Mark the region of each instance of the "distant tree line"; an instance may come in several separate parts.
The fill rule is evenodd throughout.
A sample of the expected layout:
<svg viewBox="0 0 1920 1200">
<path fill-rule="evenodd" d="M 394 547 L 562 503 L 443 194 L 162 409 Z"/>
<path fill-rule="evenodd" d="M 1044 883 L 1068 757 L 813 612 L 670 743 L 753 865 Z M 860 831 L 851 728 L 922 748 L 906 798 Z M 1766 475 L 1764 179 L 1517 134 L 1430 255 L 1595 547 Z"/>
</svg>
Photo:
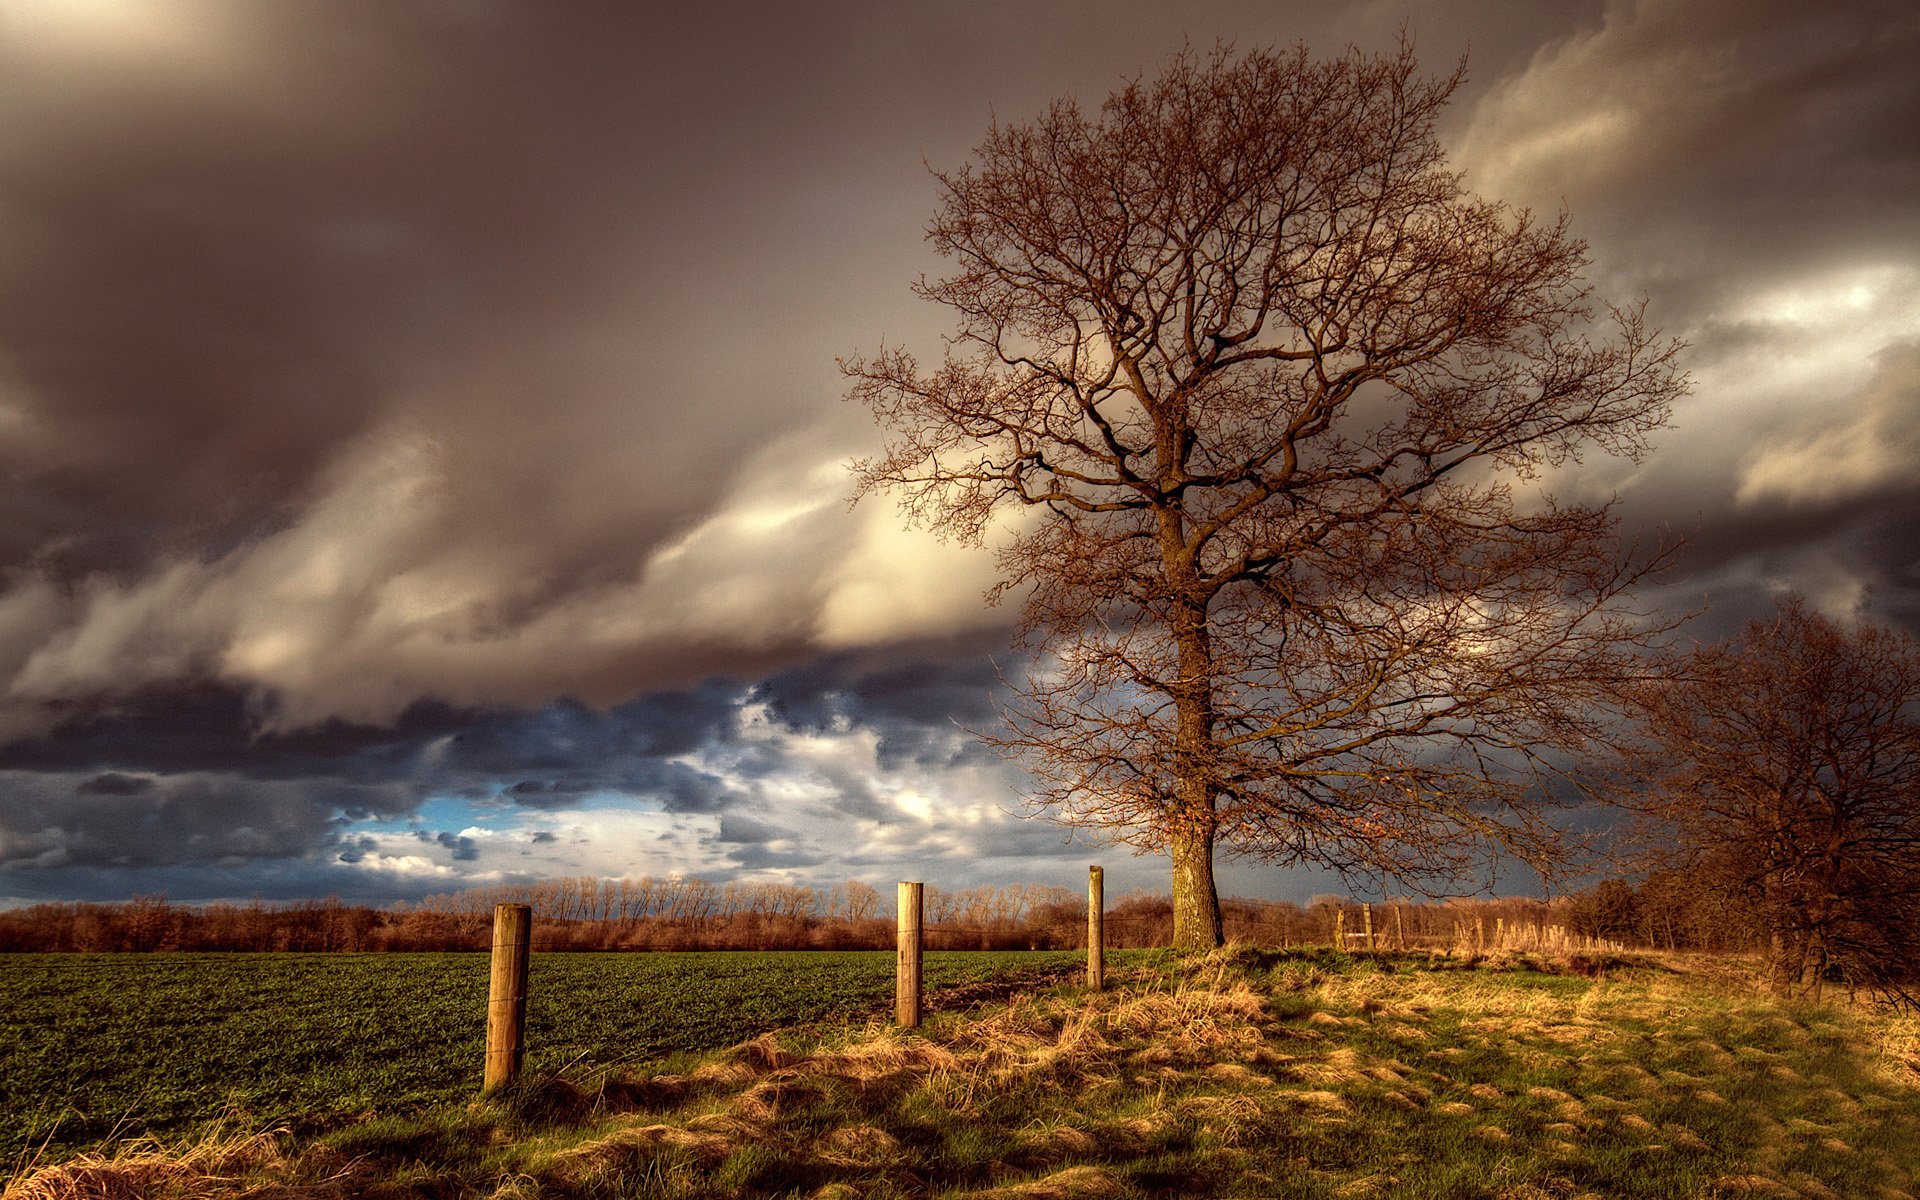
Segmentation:
<svg viewBox="0 0 1920 1200">
<path fill-rule="evenodd" d="M 117 903 L 49 903 L 0 912 L 0 952 L 373 952 L 485 950 L 490 945 L 493 908 L 500 903 L 527 903 L 534 910 L 536 947 L 548 951 L 892 949 L 895 932 L 892 898 L 858 880 L 822 888 L 778 882 L 713 883 L 694 877 L 619 879 L 580 877 L 455 892 L 383 908 L 326 900 L 185 905 L 155 894 Z M 1532 898 L 1488 898 L 1374 903 L 1369 914 L 1352 899 L 1324 894 L 1302 904 L 1233 898 L 1221 901 L 1224 926 L 1231 940 L 1270 946 L 1354 941 L 1370 917 L 1380 944 L 1436 948 L 1453 944 L 1478 919 L 1484 928 L 1561 925 L 1572 932 L 1655 949 L 1742 951 L 1761 947 L 1766 933 L 1755 915 L 1729 908 L 1671 872 L 1637 884 L 1615 881 L 1550 901 Z M 952 890 L 925 888 L 928 946 L 933 949 L 1084 949 L 1086 898 L 1064 886 L 1020 884 Z M 1172 945 L 1174 905 L 1165 893 L 1138 892 L 1109 903 L 1105 918 L 1107 945 L 1121 948 Z"/>
</svg>

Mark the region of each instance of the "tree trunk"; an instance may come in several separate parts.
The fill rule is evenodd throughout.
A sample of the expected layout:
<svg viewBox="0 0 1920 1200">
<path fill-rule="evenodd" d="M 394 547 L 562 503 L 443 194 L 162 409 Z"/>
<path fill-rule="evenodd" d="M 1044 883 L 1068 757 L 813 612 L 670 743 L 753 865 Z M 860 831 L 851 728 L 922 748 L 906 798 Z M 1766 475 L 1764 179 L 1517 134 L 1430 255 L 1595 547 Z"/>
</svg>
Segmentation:
<svg viewBox="0 0 1920 1200">
<path fill-rule="evenodd" d="M 1182 826 L 1175 830 L 1168 844 L 1172 860 L 1173 944 L 1176 949 L 1211 949 L 1224 944 L 1223 925 L 1213 874 L 1213 829 Z"/>
<path fill-rule="evenodd" d="M 1800 976 L 1804 949 L 1804 939 L 1790 931 L 1776 929 L 1771 933 L 1767 971 L 1770 991 L 1774 997 L 1785 998 L 1793 995 Z"/>
<path fill-rule="evenodd" d="M 1177 648 L 1179 675 L 1169 690 L 1176 712 L 1172 804 L 1168 850 L 1172 859 L 1173 943 L 1176 949 L 1212 949 L 1224 943 L 1223 926 L 1213 875 L 1213 845 L 1217 830 L 1215 751 L 1213 742 L 1215 670 L 1208 619 L 1211 595 L 1199 579 L 1185 529 L 1184 514 L 1175 506 L 1159 512 L 1159 539 L 1164 577 L 1177 596 L 1170 608 L 1169 629 Z M 1182 453 L 1172 435 L 1160 451 L 1162 464 L 1179 467 Z"/>
</svg>

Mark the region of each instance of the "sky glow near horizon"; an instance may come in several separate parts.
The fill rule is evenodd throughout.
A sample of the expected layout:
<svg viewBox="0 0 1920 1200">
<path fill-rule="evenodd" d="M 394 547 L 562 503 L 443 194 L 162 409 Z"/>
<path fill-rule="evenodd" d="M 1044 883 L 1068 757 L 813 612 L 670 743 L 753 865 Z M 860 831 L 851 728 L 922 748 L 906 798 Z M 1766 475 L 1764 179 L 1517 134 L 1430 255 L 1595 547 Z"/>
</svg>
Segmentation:
<svg viewBox="0 0 1920 1200">
<path fill-rule="evenodd" d="M 166 893 L 176 901 L 337 895 L 376 904 L 553 874 L 975 884 L 1077 882 L 1102 861 L 1110 892 L 1165 888 L 1165 865 L 1023 815 L 1019 773 L 967 734 L 992 720 L 1014 609 L 984 606 L 992 555 L 935 541 L 878 498 L 849 509 L 846 463 L 880 445 L 868 414 L 847 403 L 834 358 L 903 345 L 931 362 L 951 321 L 908 289 L 944 269 L 921 236 L 938 198 L 926 168 L 957 168 L 994 120 L 1023 121 L 1066 94 L 1088 107 L 1188 44 L 1390 50 L 1404 25 L 1435 73 L 1469 53 L 1469 78 L 1442 124 L 1470 187 L 1546 214 L 1568 210 L 1603 298 L 1648 301 L 1650 323 L 1687 341 L 1695 388 L 1641 465 L 1592 459 L 1544 481 L 1571 499 L 1619 493 L 1627 530 L 1693 530 L 1686 567 L 1652 602 L 1678 611 L 1712 603 L 1693 635 L 1719 637 L 1793 588 L 1830 615 L 1920 630 L 1920 79 L 1920 14 L 1910 4 L 1589 0 L 1542 5 L 1334 2 L 1288 13 L 1260 3 L 733 6 L 721 13 L 515 2 L 266 6 L 229 0 L 17 0 L 0 14 L 0 905 Z M 1324 875 L 1223 863 L 1222 892 L 1294 900 L 1339 886 Z"/>
</svg>

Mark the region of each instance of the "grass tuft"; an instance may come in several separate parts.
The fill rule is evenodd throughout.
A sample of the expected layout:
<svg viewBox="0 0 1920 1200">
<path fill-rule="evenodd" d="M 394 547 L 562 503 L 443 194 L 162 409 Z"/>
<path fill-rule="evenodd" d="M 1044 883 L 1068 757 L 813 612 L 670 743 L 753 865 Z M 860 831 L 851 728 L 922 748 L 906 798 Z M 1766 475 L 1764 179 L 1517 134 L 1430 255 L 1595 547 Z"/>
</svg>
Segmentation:
<svg viewBox="0 0 1920 1200">
<path fill-rule="evenodd" d="M 138 1200 L 163 1195 L 174 1200 L 198 1200 L 232 1194 L 236 1181 L 277 1173 L 285 1164 L 278 1134 L 268 1132 L 229 1137 L 216 1132 L 187 1145 L 168 1148 L 145 1139 L 124 1145 L 110 1155 L 84 1154 L 66 1162 L 30 1171 L 0 1192 L 8 1200 Z M 284 1200 L 300 1200 L 294 1193 L 288 1193 Z"/>
</svg>

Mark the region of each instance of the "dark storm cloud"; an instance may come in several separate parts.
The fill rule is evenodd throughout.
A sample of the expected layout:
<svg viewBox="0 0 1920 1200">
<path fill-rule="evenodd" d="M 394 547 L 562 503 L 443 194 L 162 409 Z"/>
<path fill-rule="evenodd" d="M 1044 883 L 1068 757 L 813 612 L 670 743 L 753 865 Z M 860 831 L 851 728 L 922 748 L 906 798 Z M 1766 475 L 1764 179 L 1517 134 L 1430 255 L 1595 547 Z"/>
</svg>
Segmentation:
<svg viewBox="0 0 1920 1200">
<path fill-rule="evenodd" d="M 792 837 L 791 831 L 779 828 L 733 814 L 723 814 L 720 820 L 716 841 L 745 845 L 760 845 Z"/>
<path fill-rule="evenodd" d="M 423 787 L 476 797 L 489 795 L 496 781 L 508 780 L 502 796 L 516 805 L 531 808 L 568 808 L 590 793 L 609 792 L 656 801 L 667 812 L 716 813 L 736 799 L 729 784 L 707 772 L 674 759 L 724 739 L 748 690 L 741 685 L 715 679 L 691 690 L 647 694 L 601 713 L 574 702 L 562 702 L 531 713 L 511 713 L 473 721 L 449 740 L 432 744 Z"/>
<path fill-rule="evenodd" d="M 416 783 L 422 788 L 481 793 L 504 781 L 512 799 L 562 796 L 663 780 L 657 761 L 703 746 L 726 728 L 746 688 L 716 680 L 696 690 L 649 694 L 601 713 L 569 701 L 531 712 L 480 713 L 424 704 L 411 708 L 390 726 L 363 726 L 337 722 L 289 733 L 261 733 L 245 696 L 228 688 L 202 687 L 186 692 L 150 692 L 110 713 L 76 719 L 50 733 L 0 747 L 0 768 L 56 772 L 107 767 L 85 787 L 96 791 L 137 790 L 148 782 L 139 773 L 227 772 L 260 780 L 327 778 L 360 783 Z"/>
<path fill-rule="evenodd" d="M 474 861 L 478 859 L 478 846 L 473 838 L 446 832 L 431 835 L 423 831 L 417 834 L 419 840 L 438 845 L 451 851 L 451 859 L 456 862 L 467 861 Z"/>
<path fill-rule="evenodd" d="M 76 716 L 49 733 L 0 746 L 0 767 L 55 772 L 107 766 L 125 772 L 234 772 L 253 779 L 293 779 L 329 777 L 366 782 L 395 781 L 404 778 L 427 745 L 471 727 L 484 716 L 429 704 L 413 706 L 389 727 L 374 728 L 337 722 L 285 734 L 261 733 L 248 697 L 234 689 L 203 685 L 185 689 L 149 689 L 104 712 Z"/>
<path fill-rule="evenodd" d="M 729 853 L 728 857 L 744 871 L 781 870 L 799 869 L 818 866 L 829 861 L 828 856 L 821 852 L 796 849 L 788 850 L 774 850 L 762 845 L 755 844 L 743 846 Z"/>
<path fill-rule="evenodd" d="M 794 729 L 821 730 L 849 721 L 886 730 L 895 726 L 954 726 L 981 729 L 997 720 L 996 697 L 1002 686 L 994 655 L 1004 662 L 1014 661 L 1002 633 L 989 636 L 909 642 L 874 650 L 825 655 L 768 677 L 754 689 L 754 696 Z"/>
<path fill-rule="evenodd" d="M 516 803 L 542 807 L 574 803 L 591 789 L 586 784 L 575 782 L 546 782 L 535 780 L 523 780 L 505 789 L 505 795 Z"/>
<path fill-rule="evenodd" d="M 1897 342 L 1869 356 L 1870 369 L 1862 383 L 1844 390 L 1838 404 L 1811 382 L 1808 395 L 1788 393 L 1782 410 L 1752 421 L 1744 439 L 1729 441 L 1715 432 L 1741 397 L 1705 395 L 1694 426 L 1683 415 L 1673 452 L 1656 457 L 1641 470 L 1625 498 L 1628 521 L 1646 528 L 1662 521 L 1693 536 L 1682 565 L 1670 585 L 1672 609 L 1711 605 L 1688 633 L 1705 641 L 1727 636 L 1748 620 L 1764 615 L 1785 590 L 1797 590 L 1834 615 L 1854 613 L 1920 633 L 1920 346 Z M 1832 364 L 1837 377 L 1859 374 L 1841 357 Z"/>
<path fill-rule="evenodd" d="M 160 777 L 136 791 L 88 789 L 54 776 L 5 772 L 7 804 L 0 820 L 0 869 L 12 872 L 80 866 L 140 868 L 189 863 L 212 863 L 300 857 L 339 841 L 342 808 L 388 811 L 406 806 L 405 798 L 376 787 L 297 781 L 268 784 L 200 774 Z"/>
<path fill-rule="evenodd" d="M 694 689 L 650 693 L 602 712 L 570 700 L 552 704 L 537 712 L 470 721 L 447 748 L 448 760 L 479 777 L 493 777 L 545 771 L 573 772 L 576 780 L 642 757 L 666 758 L 684 754 L 706 743 L 731 722 L 743 690 L 736 684 L 714 679 Z"/>
<path fill-rule="evenodd" d="M 136 777 L 113 772 L 106 772 L 87 780 L 76 787 L 76 792 L 83 794 L 108 795 L 135 795 L 154 790 L 154 781 L 150 778 Z"/>
</svg>

